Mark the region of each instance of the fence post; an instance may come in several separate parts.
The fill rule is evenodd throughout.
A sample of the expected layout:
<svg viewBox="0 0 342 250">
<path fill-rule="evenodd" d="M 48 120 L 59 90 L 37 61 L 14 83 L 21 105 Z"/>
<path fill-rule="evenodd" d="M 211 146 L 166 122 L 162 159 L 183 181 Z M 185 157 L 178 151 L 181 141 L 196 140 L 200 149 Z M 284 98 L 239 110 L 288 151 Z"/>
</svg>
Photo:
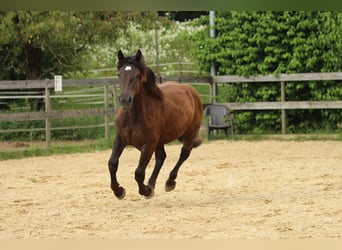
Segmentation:
<svg viewBox="0 0 342 250">
<path fill-rule="evenodd" d="M 115 113 L 118 111 L 119 107 L 119 102 L 116 88 L 116 84 L 113 84 L 112 88 L 113 100 L 114 105 Z"/>
<path fill-rule="evenodd" d="M 48 84 L 46 84 L 45 89 L 45 113 L 46 117 L 45 120 L 45 136 L 46 146 L 47 148 L 50 147 L 51 141 L 51 122 L 49 118 L 48 119 L 47 114 L 50 110 L 51 112 L 50 92 L 50 90 L 48 86 Z"/>
<path fill-rule="evenodd" d="M 281 111 L 282 128 L 282 134 L 285 135 L 286 133 L 286 112 L 284 108 L 282 108 Z M 285 86 L 285 82 L 283 81 L 281 81 L 281 101 L 283 104 L 286 100 Z"/>
<path fill-rule="evenodd" d="M 104 96 L 105 118 L 105 138 L 108 139 L 109 139 L 110 135 L 110 131 L 109 116 L 108 112 L 109 106 L 109 97 L 108 99 L 109 86 L 106 84 L 104 87 Z"/>
</svg>

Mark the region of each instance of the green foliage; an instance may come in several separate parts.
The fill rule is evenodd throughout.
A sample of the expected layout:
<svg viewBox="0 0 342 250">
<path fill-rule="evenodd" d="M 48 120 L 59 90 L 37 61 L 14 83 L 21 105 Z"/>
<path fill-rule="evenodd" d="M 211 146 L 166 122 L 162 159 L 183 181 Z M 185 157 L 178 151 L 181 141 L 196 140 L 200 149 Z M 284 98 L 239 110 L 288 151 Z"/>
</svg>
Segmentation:
<svg viewBox="0 0 342 250">
<path fill-rule="evenodd" d="M 148 12 L 121 12 L 99 11 L 88 12 L 36 11 L 17 11 L 13 12 L 0 12 L 0 31 L 2 35 L 0 37 L 0 79 L 10 79 L 14 80 L 21 79 L 41 79 L 50 78 L 55 74 L 62 74 L 71 71 L 75 71 L 83 69 L 87 63 L 85 56 L 91 46 L 95 44 L 108 43 L 115 41 L 130 20 L 138 20 L 143 26 L 148 26 L 149 21 L 156 17 L 156 13 Z"/>
<path fill-rule="evenodd" d="M 342 14 L 335 12 L 311 12 L 306 11 L 292 12 L 217 12 L 215 21 L 216 39 L 209 38 L 208 16 L 196 21 L 196 25 L 207 25 L 207 29 L 199 32 L 191 38 L 195 44 L 192 54 L 198 59 L 203 70 L 209 71 L 211 62 L 215 62 L 218 75 L 240 75 L 244 76 L 289 73 L 320 72 L 339 72 L 342 68 Z M 287 119 L 289 132 L 310 132 L 317 129 L 329 129 L 336 130 L 336 125 L 342 121 L 342 112 L 338 110 L 292 110 L 287 113 Z M 219 88 L 219 101 L 224 102 L 280 101 L 280 87 L 275 84 L 246 84 L 242 83 L 225 85 Z M 288 101 L 331 100 L 342 100 L 342 83 L 337 81 L 316 82 L 286 83 L 286 97 Z M 240 125 L 238 129 L 240 133 L 252 133 L 256 131 L 279 131 L 280 122 L 279 111 L 268 111 L 266 112 L 237 112 L 234 119 Z"/>
<path fill-rule="evenodd" d="M 188 38 L 202 27 L 189 25 L 189 21 L 184 23 L 161 20 L 157 20 L 150 28 L 144 29 L 140 23 L 134 22 L 130 22 L 127 27 L 117 39 L 109 44 L 94 45 L 91 49 L 92 52 L 88 60 L 88 67 L 84 70 L 90 69 L 90 72 L 86 72 L 85 77 L 91 77 L 116 76 L 116 61 L 118 49 L 122 49 L 125 54 L 134 54 L 138 48 L 142 49 L 145 61 L 157 75 L 158 71 L 156 57 L 156 43 L 158 43 L 159 52 L 158 59 L 160 65 L 159 70 L 163 76 L 168 75 L 175 75 L 177 71 L 181 71 L 192 70 L 191 75 L 195 71 L 200 72 L 199 67 L 197 63 L 191 64 L 176 64 L 174 62 L 191 63 L 196 61 L 193 56 L 189 53 L 192 46 L 192 41 Z M 92 75 L 93 69 L 104 69 L 107 71 L 102 71 L 96 72 Z"/>
<path fill-rule="evenodd" d="M 1 13 L 0 28 L 7 35 L 13 35 L 9 38 L 0 37 L 0 66 L 0 79 L 52 78 L 54 74 L 62 74 L 64 78 L 90 76 L 84 71 L 104 67 L 110 67 L 114 70 L 109 72 L 108 76 L 116 75 L 116 64 L 117 52 L 120 48 L 130 53 L 135 52 L 137 48 L 143 48 L 146 63 L 153 63 L 155 58 L 155 29 L 159 30 L 160 56 L 161 62 L 183 60 L 187 61 L 190 41 L 185 36 L 190 33 L 185 24 L 171 22 L 162 18 L 158 18 L 155 12 L 141 12 L 137 13 L 125 12 L 53 12 L 15 12 Z M 84 118 L 57 119 L 51 121 L 52 130 L 51 134 L 52 140 L 76 140 L 100 138 L 104 136 L 104 127 L 84 128 L 88 126 L 95 126 L 104 123 L 104 117 L 86 117 Z M 0 133 L 0 140 L 45 140 L 44 121 L 29 121 L 27 122 L 0 122 L 0 130 L 37 129 L 33 132 L 8 132 Z M 52 110 L 70 109 L 103 108 L 103 100 L 93 99 L 87 101 L 91 105 L 85 105 L 85 98 L 51 98 Z M 37 60 L 38 71 L 44 73 L 38 76 L 24 74 L 23 70 L 34 57 L 27 57 L 23 59 L 28 54 L 20 47 L 29 40 L 42 53 Z M 11 100 L 11 105 L 6 105 L 6 112 L 21 112 L 30 110 L 30 100 L 24 99 Z M 69 89 L 64 88 L 63 92 L 69 91 L 74 94 L 84 94 L 82 89 Z M 90 91 L 94 94 L 103 94 L 103 89 Z M 20 25 L 20 33 L 14 33 L 15 25 Z M 81 24 L 85 26 L 79 31 L 76 26 Z M 74 126 L 83 126 L 83 128 L 70 128 Z M 55 129 L 65 126 L 69 129 Z M 13 44 L 21 44 L 19 47 Z M 110 118 L 113 123 L 114 117 Z M 28 36 L 31 32 L 32 37 Z"/>
</svg>

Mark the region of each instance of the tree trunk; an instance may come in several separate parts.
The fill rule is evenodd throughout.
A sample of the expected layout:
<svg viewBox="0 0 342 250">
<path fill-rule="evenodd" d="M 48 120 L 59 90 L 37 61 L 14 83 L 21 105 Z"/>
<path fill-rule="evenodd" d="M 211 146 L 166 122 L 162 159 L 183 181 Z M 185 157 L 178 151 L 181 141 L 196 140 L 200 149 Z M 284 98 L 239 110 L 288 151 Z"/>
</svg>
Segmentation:
<svg viewBox="0 0 342 250">
<path fill-rule="evenodd" d="M 26 44 L 23 45 L 23 53 L 25 57 L 25 62 L 23 66 L 23 71 L 25 74 L 27 79 L 30 80 L 37 80 L 41 78 L 42 72 L 41 62 L 42 56 L 42 52 L 41 48 L 34 47 L 31 40 L 28 40 Z M 44 109 L 45 105 L 43 97 L 38 99 L 36 98 L 34 99 L 29 99 L 30 110 L 33 111 L 38 111 Z M 40 89 L 37 91 L 44 91 L 44 89 Z"/>
</svg>

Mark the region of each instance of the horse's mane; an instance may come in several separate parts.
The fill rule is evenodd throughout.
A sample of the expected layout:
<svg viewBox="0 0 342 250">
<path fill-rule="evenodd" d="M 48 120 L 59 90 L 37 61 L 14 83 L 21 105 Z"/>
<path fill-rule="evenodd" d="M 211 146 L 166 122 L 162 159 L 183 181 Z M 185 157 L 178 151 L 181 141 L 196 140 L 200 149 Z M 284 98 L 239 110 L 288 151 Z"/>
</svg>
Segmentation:
<svg viewBox="0 0 342 250">
<path fill-rule="evenodd" d="M 137 68 L 140 72 L 141 74 L 142 84 L 145 89 L 153 96 L 159 99 L 163 99 L 163 94 L 159 87 L 157 86 L 156 81 L 156 77 L 154 73 L 150 68 L 146 66 L 144 62 L 139 61 L 136 57 L 137 56 L 133 56 L 131 57 L 126 57 L 122 60 L 118 62 L 117 68 L 118 70 L 121 68 L 125 65 L 132 65 Z"/>
<path fill-rule="evenodd" d="M 150 92 L 160 99 L 164 98 L 163 97 L 163 94 L 159 87 L 157 86 L 156 81 L 156 77 L 153 71 L 148 67 L 146 67 L 146 82 L 144 83 L 147 88 L 148 88 Z"/>
</svg>

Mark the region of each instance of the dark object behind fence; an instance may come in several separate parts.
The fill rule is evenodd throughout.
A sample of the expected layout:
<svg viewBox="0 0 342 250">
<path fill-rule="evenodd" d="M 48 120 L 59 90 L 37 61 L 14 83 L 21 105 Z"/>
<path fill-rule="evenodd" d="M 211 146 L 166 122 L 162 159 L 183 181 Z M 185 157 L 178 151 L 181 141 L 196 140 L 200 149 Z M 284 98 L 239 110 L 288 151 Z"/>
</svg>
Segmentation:
<svg viewBox="0 0 342 250">
<path fill-rule="evenodd" d="M 210 138 L 211 132 L 215 131 L 222 130 L 224 131 L 226 136 L 228 137 L 228 129 L 230 129 L 230 134 L 231 132 L 232 139 L 234 139 L 234 131 L 232 119 L 230 112 L 228 107 L 224 105 L 214 104 L 210 105 L 208 105 L 205 109 L 204 114 L 205 112 L 207 123 L 207 131 L 208 139 Z"/>
</svg>

